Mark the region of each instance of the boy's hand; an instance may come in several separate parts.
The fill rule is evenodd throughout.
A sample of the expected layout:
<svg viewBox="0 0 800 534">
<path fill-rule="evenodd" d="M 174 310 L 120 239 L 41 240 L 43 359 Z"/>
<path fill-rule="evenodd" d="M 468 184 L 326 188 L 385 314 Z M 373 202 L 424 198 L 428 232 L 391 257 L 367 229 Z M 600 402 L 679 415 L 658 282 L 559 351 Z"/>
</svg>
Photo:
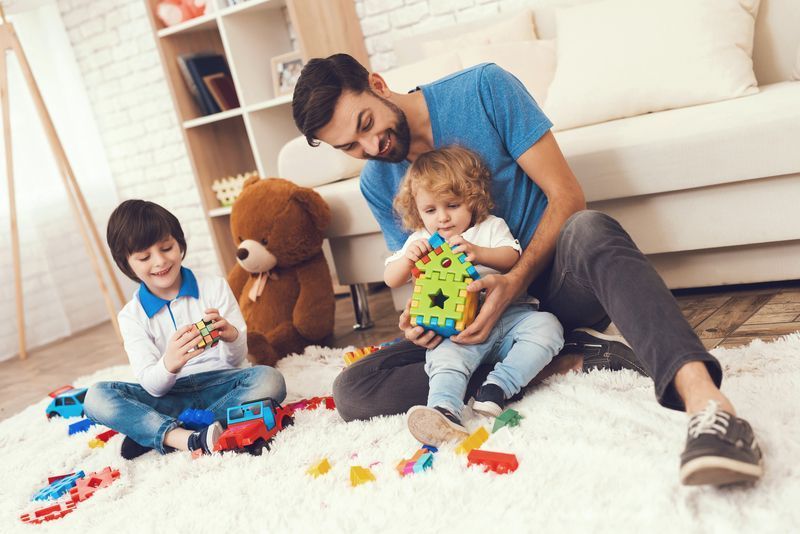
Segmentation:
<svg viewBox="0 0 800 534">
<path fill-rule="evenodd" d="M 202 340 L 202 337 L 194 324 L 181 327 L 170 337 L 163 357 L 165 368 L 171 373 L 177 373 L 191 359 L 203 353 L 204 349 L 196 349 L 197 344 Z"/>
<path fill-rule="evenodd" d="M 234 341 L 238 338 L 239 333 L 238 329 L 227 321 L 227 320 L 221 317 L 218 310 L 213 308 L 205 310 L 204 321 L 212 321 L 210 328 L 218 331 L 223 342 L 224 341 L 230 343 Z"/>
<path fill-rule="evenodd" d="M 480 255 L 481 247 L 473 244 L 464 239 L 462 235 L 457 235 L 451 237 L 448 241 L 454 253 L 459 254 L 463 253 L 466 254 L 466 260 L 470 262 L 475 262 L 480 263 L 479 259 Z"/>
<path fill-rule="evenodd" d="M 433 250 L 427 239 L 418 239 L 410 244 L 404 257 L 413 263 L 415 263 L 425 256 L 431 251 Z"/>
</svg>

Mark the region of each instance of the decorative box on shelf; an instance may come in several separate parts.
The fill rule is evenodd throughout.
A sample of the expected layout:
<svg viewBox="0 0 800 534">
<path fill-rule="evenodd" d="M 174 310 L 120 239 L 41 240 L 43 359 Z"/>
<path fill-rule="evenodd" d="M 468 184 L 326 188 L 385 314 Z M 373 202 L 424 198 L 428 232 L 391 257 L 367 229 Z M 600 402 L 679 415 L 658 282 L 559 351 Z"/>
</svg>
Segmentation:
<svg viewBox="0 0 800 534">
<path fill-rule="evenodd" d="M 228 207 L 232 205 L 240 193 L 245 181 L 252 176 L 257 176 L 257 171 L 252 171 L 247 173 L 235 176 L 231 176 L 219 179 L 213 181 L 211 188 L 214 192 L 222 207 Z"/>
</svg>

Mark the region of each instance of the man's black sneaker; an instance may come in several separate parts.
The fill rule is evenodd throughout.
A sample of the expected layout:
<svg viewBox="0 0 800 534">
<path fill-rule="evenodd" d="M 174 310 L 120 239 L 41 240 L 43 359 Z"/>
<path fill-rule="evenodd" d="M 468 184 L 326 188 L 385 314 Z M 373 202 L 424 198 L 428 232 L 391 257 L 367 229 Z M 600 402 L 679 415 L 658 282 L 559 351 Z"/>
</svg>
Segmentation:
<svg viewBox="0 0 800 534">
<path fill-rule="evenodd" d="M 409 430 L 414 437 L 423 444 L 437 447 L 449 441 L 465 439 L 469 435 L 459 418 L 448 410 L 441 407 L 414 406 L 407 413 L 408 417 L 407 422 Z"/>
<path fill-rule="evenodd" d="M 154 449 L 150 447 L 143 446 L 126 435 L 121 445 L 120 453 L 122 457 L 127 460 L 132 460 Z"/>
<path fill-rule="evenodd" d="M 488 416 L 497 417 L 501 414 L 506 401 L 504 391 L 498 385 L 490 383 L 485 383 L 479 388 L 474 397 L 474 401 L 472 405 L 472 409 L 477 412 Z"/>
<path fill-rule="evenodd" d="M 625 339 L 621 336 L 605 334 L 589 328 L 579 328 L 574 330 L 566 337 L 564 346 L 561 353 L 583 354 L 583 371 L 587 372 L 593 369 L 606 370 L 614 370 L 631 369 L 647 377 L 648 375 L 644 368 Z"/>
<path fill-rule="evenodd" d="M 193 433 L 189 436 L 188 445 L 189 450 L 193 452 L 201 448 L 204 454 L 212 454 L 214 450 L 214 446 L 223 432 L 223 429 L 220 422 L 216 421 L 207 427 Z"/>
<path fill-rule="evenodd" d="M 692 416 L 689 423 L 686 446 L 681 456 L 680 479 L 684 485 L 723 485 L 744 482 L 754 482 L 763 475 L 762 454 L 751 427 L 748 422 L 720 409 L 715 401 L 709 401 L 707 408 Z"/>
</svg>

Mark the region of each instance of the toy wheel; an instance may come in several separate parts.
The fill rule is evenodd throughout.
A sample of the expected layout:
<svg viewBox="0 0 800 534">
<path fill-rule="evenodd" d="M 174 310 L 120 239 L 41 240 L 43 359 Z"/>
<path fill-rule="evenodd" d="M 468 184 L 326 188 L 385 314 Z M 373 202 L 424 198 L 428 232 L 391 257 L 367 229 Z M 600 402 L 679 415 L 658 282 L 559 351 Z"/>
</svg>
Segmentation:
<svg viewBox="0 0 800 534">
<path fill-rule="evenodd" d="M 250 446 L 246 447 L 246 451 L 250 454 L 254 456 L 260 456 L 265 450 L 269 450 L 269 447 L 267 443 L 263 438 L 260 438 Z"/>
<path fill-rule="evenodd" d="M 54 417 L 61 417 L 61 415 L 57 412 L 49 412 L 47 415 L 48 420 Z"/>
<path fill-rule="evenodd" d="M 294 422 L 294 418 L 291 416 L 287 415 L 282 418 L 281 423 L 281 429 L 284 429 L 289 426 L 293 426 Z"/>
</svg>

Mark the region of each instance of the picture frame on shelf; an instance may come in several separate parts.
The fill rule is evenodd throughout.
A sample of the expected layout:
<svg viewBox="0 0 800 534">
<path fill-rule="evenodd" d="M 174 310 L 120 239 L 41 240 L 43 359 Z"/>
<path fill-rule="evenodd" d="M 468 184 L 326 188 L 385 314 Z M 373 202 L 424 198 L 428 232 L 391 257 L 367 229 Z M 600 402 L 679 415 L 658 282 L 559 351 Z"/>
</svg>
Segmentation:
<svg viewBox="0 0 800 534">
<path fill-rule="evenodd" d="M 273 57 L 271 61 L 274 93 L 276 97 L 292 93 L 303 67 L 303 62 L 302 57 L 299 51 L 293 51 L 288 53 Z"/>
</svg>

